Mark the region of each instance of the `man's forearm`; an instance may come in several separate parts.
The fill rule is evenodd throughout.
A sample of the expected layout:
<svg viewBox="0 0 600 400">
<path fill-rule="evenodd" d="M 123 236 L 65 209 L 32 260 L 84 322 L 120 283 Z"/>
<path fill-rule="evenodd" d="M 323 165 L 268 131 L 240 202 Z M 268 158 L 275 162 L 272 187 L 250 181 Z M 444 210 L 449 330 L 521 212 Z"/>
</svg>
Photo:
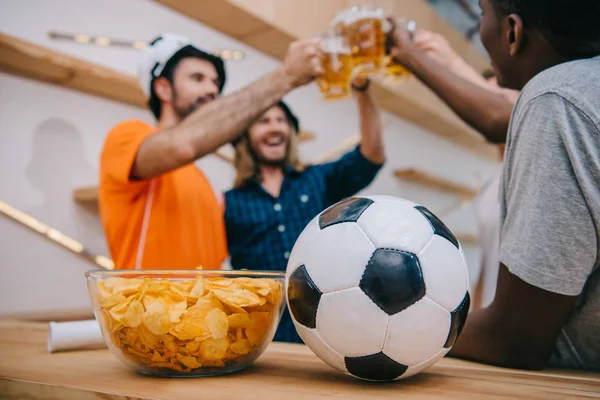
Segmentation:
<svg viewBox="0 0 600 400">
<path fill-rule="evenodd" d="M 280 68 L 236 93 L 224 97 L 202 106 L 177 125 L 149 137 L 141 146 L 138 152 L 132 175 L 138 178 L 148 178 L 156 176 L 182 166 L 213 152 L 221 146 L 237 138 L 252 122 L 293 88 L 293 80 Z"/>
<path fill-rule="evenodd" d="M 381 119 L 378 107 L 369 91 L 364 92 L 356 92 L 356 97 L 358 104 L 360 122 L 361 144 L 361 153 L 370 161 L 377 164 L 383 164 L 385 157 L 382 134 Z"/>
<path fill-rule="evenodd" d="M 492 142 L 497 143 L 505 143 L 508 127 L 513 106 L 505 97 L 495 91 L 485 88 L 462 77 L 433 59 L 420 50 L 413 50 L 408 53 L 402 61 L 407 68 L 418 77 L 421 81 L 438 95 L 458 116 Z"/>
</svg>

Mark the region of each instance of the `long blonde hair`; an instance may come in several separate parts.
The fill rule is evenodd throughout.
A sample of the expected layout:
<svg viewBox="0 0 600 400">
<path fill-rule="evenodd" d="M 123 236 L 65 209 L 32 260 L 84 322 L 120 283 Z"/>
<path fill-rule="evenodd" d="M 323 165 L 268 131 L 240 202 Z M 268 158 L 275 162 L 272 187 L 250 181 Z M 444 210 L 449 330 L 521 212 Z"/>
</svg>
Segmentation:
<svg viewBox="0 0 600 400">
<path fill-rule="evenodd" d="M 259 162 L 251 148 L 248 131 L 240 137 L 234 146 L 235 152 L 234 166 L 236 170 L 236 175 L 234 183 L 234 188 L 238 189 L 244 186 L 251 180 L 258 182 L 262 180 Z M 297 171 L 301 172 L 305 170 L 307 166 L 299 161 L 298 154 L 298 134 L 294 128 L 290 126 L 290 132 L 285 159 L 283 163 L 283 168 L 290 167 Z"/>
</svg>

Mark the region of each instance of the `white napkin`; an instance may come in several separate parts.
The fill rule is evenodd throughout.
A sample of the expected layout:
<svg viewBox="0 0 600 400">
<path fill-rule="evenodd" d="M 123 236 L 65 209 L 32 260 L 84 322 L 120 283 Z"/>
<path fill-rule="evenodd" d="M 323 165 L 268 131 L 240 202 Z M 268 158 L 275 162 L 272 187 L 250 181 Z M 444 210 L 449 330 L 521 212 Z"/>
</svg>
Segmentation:
<svg viewBox="0 0 600 400">
<path fill-rule="evenodd" d="M 49 353 L 68 350 L 83 350 L 103 348 L 107 347 L 102 335 L 99 323 L 95 320 L 91 320 L 68 322 L 49 322 L 49 332 L 47 344 Z"/>
</svg>

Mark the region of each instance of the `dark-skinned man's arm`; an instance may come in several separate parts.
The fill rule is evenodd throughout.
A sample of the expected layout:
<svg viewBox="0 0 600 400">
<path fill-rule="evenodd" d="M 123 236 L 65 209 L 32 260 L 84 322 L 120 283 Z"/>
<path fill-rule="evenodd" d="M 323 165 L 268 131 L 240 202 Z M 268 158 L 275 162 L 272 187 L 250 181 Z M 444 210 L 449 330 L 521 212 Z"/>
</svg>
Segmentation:
<svg viewBox="0 0 600 400">
<path fill-rule="evenodd" d="M 509 272 L 506 266 L 500 265 L 495 301 L 487 308 L 472 312 L 467 318 L 467 322 L 450 353 L 451 356 L 507 367 L 527 369 L 542 369 L 546 364 L 559 334 L 576 300 L 577 296 L 566 296 L 544 290 L 527 283 Z"/>
<path fill-rule="evenodd" d="M 391 53 L 395 61 L 403 65 L 443 100 L 460 118 L 480 133 L 489 141 L 493 143 L 505 143 L 513 105 L 514 104 L 498 91 L 490 90 L 459 75 L 420 49 L 409 38 L 408 33 L 395 25 L 388 38 L 391 43 Z"/>
</svg>

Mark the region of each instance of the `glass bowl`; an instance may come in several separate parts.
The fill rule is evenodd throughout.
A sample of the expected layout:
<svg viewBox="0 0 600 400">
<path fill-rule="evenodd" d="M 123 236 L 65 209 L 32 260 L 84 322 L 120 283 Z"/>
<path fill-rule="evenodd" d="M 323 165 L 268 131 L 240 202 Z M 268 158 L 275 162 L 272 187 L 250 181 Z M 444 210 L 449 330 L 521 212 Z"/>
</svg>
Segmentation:
<svg viewBox="0 0 600 400">
<path fill-rule="evenodd" d="M 260 356 L 272 340 L 284 307 L 284 272 L 172 270 L 156 271 L 115 270 L 111 271 L 91 271 L 86 274 L 91 301 L 104 338 L 109 349 L 123 362 L 141 374 L 168 377 L 189 377 L 220 375 L 242 370 Z"/>
</svg>

